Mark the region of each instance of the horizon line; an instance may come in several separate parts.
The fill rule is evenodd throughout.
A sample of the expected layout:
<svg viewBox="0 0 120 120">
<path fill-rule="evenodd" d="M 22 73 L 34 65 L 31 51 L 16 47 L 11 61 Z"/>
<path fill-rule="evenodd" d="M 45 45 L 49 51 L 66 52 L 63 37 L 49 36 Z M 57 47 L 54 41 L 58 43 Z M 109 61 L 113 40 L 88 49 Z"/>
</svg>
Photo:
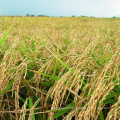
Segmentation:
<svg viewBox="0 0 120 120">
<path fill-rule="evenodd" d="M 87 17 L 100 18 L 120 18 L 120 17 L 115 16 L 109 17 L 98 17 L 92 16 L 82 15 L 78 16 L 78 15 L 64 16 L 60 15 L 58 16 L 54 15 L 56 16 L 53 16 L 49 15 L 51 16 L 47 15 L 38 15 L 40 14 L 36 15 L 33 14 L 29 15 L 31 14 L 21 15 L 10 15 L 4 14 L 6 15 L 0 15 L 0 17 L 6 17 L 4 16 L 11 17 L 24 17 L 22 16 L 29 17 Z"/>
</svg>

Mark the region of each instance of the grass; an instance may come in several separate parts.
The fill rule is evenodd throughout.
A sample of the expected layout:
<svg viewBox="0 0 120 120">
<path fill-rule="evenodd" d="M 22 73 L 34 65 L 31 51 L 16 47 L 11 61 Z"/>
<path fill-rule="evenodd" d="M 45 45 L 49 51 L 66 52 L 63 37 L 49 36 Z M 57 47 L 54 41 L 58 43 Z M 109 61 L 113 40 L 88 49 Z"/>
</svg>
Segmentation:
<svg viewBox="0 0 120 120">
<path fill-rule="evenodd" d="M 100 120 L 119 119 L 120 113 L 120 106 L 119 108 L 120 100 L 120 34 L 120 20 L 113 18 L 105 18 L 69 17 L 63 18 L 55 17 L 57 18 L 47 17 L 6 17 L 0 17 L 0 77 L 0 119 L 3 120 L 9 119 L 22 120 L 47 120 L 51 119 L 62 120 L 69 119 L 73 120 L 82 119 L 88 120 L 93 119 Z"/>
</svg>

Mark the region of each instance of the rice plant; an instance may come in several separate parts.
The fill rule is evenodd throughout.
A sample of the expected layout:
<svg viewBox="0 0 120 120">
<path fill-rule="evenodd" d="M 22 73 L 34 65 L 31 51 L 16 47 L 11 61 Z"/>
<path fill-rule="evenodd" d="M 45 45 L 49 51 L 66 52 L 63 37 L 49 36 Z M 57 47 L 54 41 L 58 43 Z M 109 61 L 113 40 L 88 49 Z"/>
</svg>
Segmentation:
<svg viewBox="0 0 120 120">
<path fill-rule="evenodd" d="M 0 119 L 3 120 L 52 120 L 54 119 L 59 120 L 63 119 L 64 120 L 68 119 L 71 120 L 92 120 L 113 120 L 120 119 L 120 49 L 120 23 L 119 19 L 109 18 L 98 18 L 76 17 L 66 17 L 64 18 L 54 17 L 0 17 L 0 72 Z"/>
</svg>

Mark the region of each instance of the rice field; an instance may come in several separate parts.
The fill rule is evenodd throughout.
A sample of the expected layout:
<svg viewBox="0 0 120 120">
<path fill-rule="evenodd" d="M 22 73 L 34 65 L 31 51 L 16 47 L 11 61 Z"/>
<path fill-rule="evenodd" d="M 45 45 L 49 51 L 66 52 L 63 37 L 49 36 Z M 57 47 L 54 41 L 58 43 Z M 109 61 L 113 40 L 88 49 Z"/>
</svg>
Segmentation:
<svg viewBox="0 0 120 120">
<path fill-rule="evenodd" d="M 99 18 L 77 17 L 9 17 L 0 17 L 0 119 L 3 120 L 69 120 L 120 120 L 120 19 L 112 18 Z"/>
</svg>

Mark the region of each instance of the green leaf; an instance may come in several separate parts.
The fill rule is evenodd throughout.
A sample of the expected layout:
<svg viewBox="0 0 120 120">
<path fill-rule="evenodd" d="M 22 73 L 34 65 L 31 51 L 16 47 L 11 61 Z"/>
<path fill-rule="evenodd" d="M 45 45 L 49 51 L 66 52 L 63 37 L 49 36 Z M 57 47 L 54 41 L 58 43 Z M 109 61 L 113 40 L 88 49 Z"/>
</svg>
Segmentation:
<svg viewBox="0 0 120 120">
<path fill-rule="evenodd" d="M 106 59 L 105 58 L 105 63 L 108 63 L 111 57 L 111 55 L 110 53 Z"/>
<path fill-rule="evenodd" d="M 20 96 L 20 99 L 24 104 L 26 100 Z M 30 106 L 27 102 L 27 106 L 30 107 Z M 15 92 L 12 93 L 15 95 Z"/>
<path fill-rule="evenodd" d="M 25 44 L 28 49 L 29 47 L 27 43 L 26 39 L 24 39 Z"/>
<path fill-rule="evenodd" d="M 60 59 L 56 56 L 57 60 L 66 68 L 71 71 L 72 75 L 74 72 L 71 68 L 72 67 L 70 67 Z"/>
<path fill-rule="evenodd" d="M 30 40 L 30 37 L 29 37 L 25 35 L 26 38 Z"/>
<path fill-rule="evenodd" d="M 71 71 L 72 74 L 74 74 L 74 71 L 70 68 L 72 67 L 70 67 L 60 59 L 56 56 L 55 56 L 60 63 L 66 68 Z"/>
<path fill-rule="evenodd" d="M 115 101 L 115 99 L 107 99 L 103 101 L 103 105 L 110 104 L 110 103 L 114 103 Z"/>
<path fill-rule="evenodd" d="M 112 93 L 106 96 L 106 99 L 109 99 L 116 96 L 115 95 L 117 96 L 120 95 L 120 91 L 115 91 L 114 94 Z"/>
<path fill-rule="evenodd" d="M 97 61 L 95 56 L 96 55 L 92 54 L 93 59 L 96 60 L 96 64 L 99 66 L 103 66 L 102 65 L 98 60 Z"/>
<path fill-rule="evenodd" d="M 48 77 L 58 81 L 60 78 L 53 76 L 43 73 L 41 73 L 38 71 L 32 70 L 32 71 L 42 75 L 46 77 Z"/>
<path fill-rule="evenodd" d="M 65 42 L 71 45 L 71 43 L 66 39 L 62 37 L 64 41 Z"/>
<path fill-rule="evenodd" d="M 32 48 L 31 46 L 32 51 L 35 51 L 35 44 L 34 46 L 35 40 L 32 40 Z"/>
<path fill-rule="evenodd" d="M 66 109 L 57 113 L 53 116 L 53 119 L 57 119 L 55 118 L 59 117 L 70 110 L 71 109 Z"/>
<path fill-rule="evenodd" d="M 12 27 L 10 26 L 8 30 L 5 34 L 0 41 L 0 46 L 2 46 L 2 44 L 5 40 Z"/>
<path fill-rule="evenodd" d="M 48 49 L 56 58 L 64 67 L 71 71 L 72 74 L 74 74 L 74 72 L 71 67 L 70 67 L 60 59 Z"/>
<path fill-rule="evenodd" d="M 102 109 L 100 112 L 100 120 L 104 120 L 104 117 Z"/>
<path fill-rule="evenodd" d="M 29 101 L 30 109 L 32 109 L 33 105 L 32 99 L 33 98 L 29 97 Z M 35 115 L 33 113 L 32 118 L 32 120 L 35 120 Z"/>
<path fill-rule="evenodd" d="M 26 52 L 24 50 L 24 48 L 23 50 L 20 46 L 18 49 L 20 50 L 23 55 L 26 55 Z"/>
<path fill-rule="evenodd" d="M 0 92 L 0 95 L 4 94 L 13 84 L 14 83 L 14 79 L 13 79 L 8 83 L 7 87 Z"/>
<path fill-rule="evenodd" d="M 39 84 L 46 86 L 52 86 L 54 84 L 51 82 L 39 82 Z"/>
<path fill-rule="evenodd" d="M 61 109 L 51 110 L 47 112 L 58 112 L 53 116 L 53 120 L 54 119 L 61 116 L 62 115 L 67 112 L 71 110 L 73 106 L 74 107 L 75 107 L 75 103 L 73 102 L 70 103 L 70 104 L 65 107 Z"/>
</svg>

